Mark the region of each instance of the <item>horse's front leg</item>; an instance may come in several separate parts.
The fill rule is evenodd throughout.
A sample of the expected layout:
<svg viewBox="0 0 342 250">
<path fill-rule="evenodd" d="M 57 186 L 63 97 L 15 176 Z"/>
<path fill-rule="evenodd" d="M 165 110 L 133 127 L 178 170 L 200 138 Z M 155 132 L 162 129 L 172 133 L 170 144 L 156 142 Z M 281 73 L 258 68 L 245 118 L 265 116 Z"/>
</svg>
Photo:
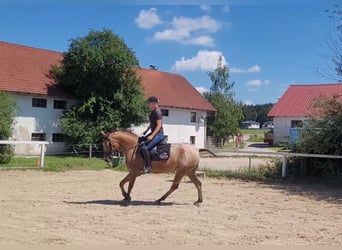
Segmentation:
<svg viewBox="0 0 342 250">
<path fill-rule="evenodd" d="M 130 194 L 135 182 L 136 176 L 132 175 L 132 174 L 130 171 L 126 176 L 120 183 L 120 188 L 125 201 L 131 201 L 131 199 Z M 126 192 L 124 186 L 129 181 L 128 192 Z"/>
<path fill-rule="evenodd" d="M 135 175 L 131 175 L 131 179 L 130 177 L 127 193 L 128 201 L 131 201 L 131 197 L 130 194 L 133 188 L 136 178 L 136 177 Z"/>
</svg>

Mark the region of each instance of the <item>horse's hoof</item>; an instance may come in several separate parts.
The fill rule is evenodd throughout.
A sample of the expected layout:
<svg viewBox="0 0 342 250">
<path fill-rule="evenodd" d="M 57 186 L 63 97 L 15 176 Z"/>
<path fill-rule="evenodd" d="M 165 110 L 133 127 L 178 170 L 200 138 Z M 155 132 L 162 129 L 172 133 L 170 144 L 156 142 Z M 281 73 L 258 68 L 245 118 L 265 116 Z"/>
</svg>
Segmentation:
<svg viewBox="0 0 342 250">
<path fill-rule="evenodd" d="M 155 205 L 161 205 L 161 200 L 157 200 L 153 203 L 155 203 Z"/>
<path fill-rule="evenodd" d="M 199 207 L 200 206 L 200 202 L 198 201 L 196 201 L 192 204 Z"/>
<path fill-rule="evenodd" d="M 123 201 L 130 202 L 131 202 L 131 197 L 125 197 L 123 200 Z"/>
</svg>

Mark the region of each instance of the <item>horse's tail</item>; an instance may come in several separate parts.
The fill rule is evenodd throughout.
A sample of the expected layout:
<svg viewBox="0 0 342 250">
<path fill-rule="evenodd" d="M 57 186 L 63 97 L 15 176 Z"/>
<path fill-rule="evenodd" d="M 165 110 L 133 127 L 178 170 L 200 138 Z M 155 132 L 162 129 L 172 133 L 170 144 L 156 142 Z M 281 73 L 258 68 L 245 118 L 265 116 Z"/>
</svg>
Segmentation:
<svg viewBox="0 0 342 250">
<path fill-rule="evenodd" d="M 209 149 L 201 148 L 200 147 L 199 152 L 207 152 L 211 154 L 216 157 L 217 157 L 217 154 L 216 154 L 210 150 Z"/>
</svg>

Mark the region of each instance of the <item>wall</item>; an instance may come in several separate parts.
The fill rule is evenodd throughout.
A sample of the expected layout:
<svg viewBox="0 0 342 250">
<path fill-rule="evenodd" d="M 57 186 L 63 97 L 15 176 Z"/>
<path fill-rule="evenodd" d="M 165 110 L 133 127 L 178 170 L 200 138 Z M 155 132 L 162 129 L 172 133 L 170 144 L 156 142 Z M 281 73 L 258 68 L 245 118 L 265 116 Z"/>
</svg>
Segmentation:
<svg viewBox="0 0 342 250">
<path fill-rule="evenodd" d="M 58 123 L 58 118 L 62 115 L 63 109 L 54 109 L 53 106 L 54 100 L 66 100 L 68 107 L 76 102 L 74 101 L 61 98 L 52 98 L 44 96 L 32 95 L 26 95 L 12 94 L 17 103 L 17 112 L 15 120 L 12 140 L 31 140 L 32 133 L 46 133 L 46 140 L 50 143 L 47 147 L 47 154 L 62 152 L 65 148 L 65 143 L 61 142 L 52 142 L 52 133 L 63 133 Z M 40 145 L 15 145 L 15 153 L 18 155 L 38 155 L 40 152 Z M 47 108 L 42 108 L 32 107 L 32 98 L 38 98 L 47 99 Z"/>
<path fill-rule="evenodd" d="M 66 100 L 69 107 L 77 102 L 65 99 L 34 95 L 11 94 L 16 99 L 18 109 L 16 115 L 12 140 L 31 140 L 32 133 L 46 133 L 46 140 L 50 143 L 47 147 L 46 154 L 51 154 L 60 153 L 66 150 L 65 142 L 52 142 L 52 133 L 63 133 L 58 123 L 58 119 L 62 114 L 64 110 L 62 109 L 54 109 L 53 104 L 54 100 Z M 163 116 L 163 125 L 165 133 L 168 137 L 168 142 L 173 143 L 190 143 L 190 136 L 195 136 L 195 145 L 197 148 L 201 148 L 205 147 L 206 129 L 205 119 L 200 119 L 201 116 L 206 118 L 206 112 L 186 109 L 160 107 L 163 109 L 167 109 L 169 112 L 169 116 Z M 15 154 L 20 155 L 40 155 L 40 145 L 15 145 Z M 47 108 L 40 108 L 32 107 L 32 98 L 38 98 L 47 99 Z M 132 130 L 138 135 L 142 135 L 142 132 L 147 128 L 148 124 L 136 127 Z M 196 112 L 196 122 L 190 122 L 191 112 Z"/>
<path fill-rule="evenodd" d="M 305 120 L 305 117 L 274 117 L 273 120 L 274 128 L 273 130 L 273 134 L 274 144 L 278 144 L 284 142 L 288 142 L 289 136 L 289 131 L 291 127 L 291 121 L 294 120 Z"/>
<path fill-rule="evenodd" d="M 160 108 L 169 110 L 169 116 L 163 116 L 163 122 L 164 132 L 168 137 L 168 142 L 173 143 L 190 143 L 190 136 L 195 136 L 195 143 L 194 145 L 198 148 L 205 148 L 206 128 L 206 120 L 201 120 L 200 117 L 206 117 L 206 112 L 202 111 L 176 108 L 161 107 Z M 147 128 L 148 124 L 133 128 L 134 132 L 138 135 L 142 135 L 143 131 Z M 190 122 L 191 112 L 196 112 L 196 122 Z"/>
</svg>

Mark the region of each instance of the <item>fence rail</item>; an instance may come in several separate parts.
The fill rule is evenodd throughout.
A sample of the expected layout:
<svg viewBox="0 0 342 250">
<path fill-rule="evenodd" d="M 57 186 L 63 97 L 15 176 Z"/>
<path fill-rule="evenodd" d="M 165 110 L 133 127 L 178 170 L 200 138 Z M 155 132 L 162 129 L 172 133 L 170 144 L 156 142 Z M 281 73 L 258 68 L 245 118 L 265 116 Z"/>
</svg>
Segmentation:
<svg viewBox="0 0 342 250">
<path fill-rule="evenodd" d="M 335 155 L 315 154 L 296 153 L 288 152 L 267 152 L 253 151 L 233 150 L 227 150 L 229 151 L 225 151 L 225 152 L 233 154 L 238 154 L 249 155 L 250 157 L 254 155 L 268 155 L 280 157 L 282 160 L 282 177 L 284 178 L 286 177 L 287 169 L 287 158 L 290 157 L 301 157 L 320 158 L 327 158 L 338 159 L 342 159 L 342 155 Z"/>
<path fill-rule="evenodd" d="M 4 140 L 0 140 L 0 145 L 9 145 L 24 144 L 28 145 L 26 144 L 32 145 L 30 144 L 36 145 L 38 145 L 37 144 L 41 146 L 40 155 L 40 157 L 39 166 L 42 167 L 44 166 L 45 154 L 46 145 L 50 143 L 46 141 L 22 141 Z"/>
</svg>

